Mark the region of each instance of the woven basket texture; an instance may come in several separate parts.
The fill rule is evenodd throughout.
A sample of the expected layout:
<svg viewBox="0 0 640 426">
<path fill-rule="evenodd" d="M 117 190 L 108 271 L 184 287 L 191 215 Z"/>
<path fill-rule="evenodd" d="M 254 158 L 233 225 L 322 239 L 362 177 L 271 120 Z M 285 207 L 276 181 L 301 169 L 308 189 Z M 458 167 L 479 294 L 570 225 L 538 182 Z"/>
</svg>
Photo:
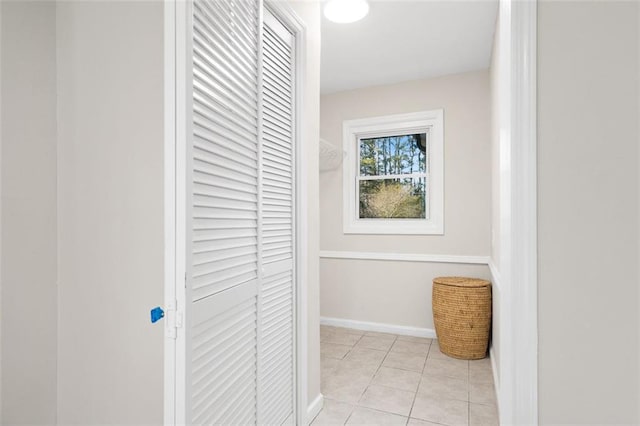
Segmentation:
<svg viewBox="0 0 640 426">
<path fill-rule="evenodd" d="M 486 357 L 491 327 L 491 285 L 489 281 L 472 278 L 458 277 L 440 277 L 433 280 L 433 289 L 432 298 L 434 321 L 440 350 L 447 355 L 455 358 L 468 360 L 481 359 Z"/>
</svg>

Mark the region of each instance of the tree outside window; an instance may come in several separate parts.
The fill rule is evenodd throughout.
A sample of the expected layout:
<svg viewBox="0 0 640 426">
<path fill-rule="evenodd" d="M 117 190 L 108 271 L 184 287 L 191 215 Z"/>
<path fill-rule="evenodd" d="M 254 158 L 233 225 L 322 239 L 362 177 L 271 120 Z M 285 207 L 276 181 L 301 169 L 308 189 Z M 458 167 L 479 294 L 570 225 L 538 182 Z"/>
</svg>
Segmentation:
<svg viewBox="0 0 640 426">
<path fill-rule="evenodd" d="M 428 217 L 427 198 L 427 133 L 416 133 L 377 137 L 359 138 L 358 188 L 359 194 L 359 218 L 364 219 L 424 219 Z"/>
</svg>

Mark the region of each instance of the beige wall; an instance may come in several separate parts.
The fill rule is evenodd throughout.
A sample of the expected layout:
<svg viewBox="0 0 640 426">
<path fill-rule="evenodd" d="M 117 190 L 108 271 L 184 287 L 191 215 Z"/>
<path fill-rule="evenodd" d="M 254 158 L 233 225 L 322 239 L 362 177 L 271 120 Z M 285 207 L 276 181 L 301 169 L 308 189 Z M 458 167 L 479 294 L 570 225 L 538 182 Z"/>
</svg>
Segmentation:
<svg viewBox="0 0 640 426">
<path fill-rule="evenodd" d="M 59 306 L 58 423 L 63 424 L 161 424 L 163 416 L 163 324 L 150 325 L 149 308 L 163 304 L 163 5 L 160 1 L 94 2 L 60 2 L 57 7 L 58 93 L 59 132 L 58 147 Z"/>
<path fill-rule="evenodd" d="M 308 329 L 308 369 L 307 373 L 308 385 L 308 403 L 312 404 L 320 394 L 320 360 L 319 327 L 319 222 L 318 149 L 320 106 L 319 92 L 320 88 L 320 6 L 318 2 L 292 1 L 290 5 L 306 26 L 306 51 L 305 62 L 306 70 L 304 82 L 305 86 L 303 96 L 304 103 L 303 110 L 303 140 L 305 157 L 303 161 L 305 165 L 306 193 L 308 213 L 307 219 L 308 225 L 306 236 L 308 254 L 307 265 L 307 285 Z"/>
<path fill-rule="evenodd" d="M 321 216 L 321 250 L 341 250 L 468 255 L 488 255 L 490 250 L 490 145 L 489 74 L 486 70 L 443 77 L 362 89 L 321 96 L 321 137 L 342 148 L 342 122 L 346 120 L 443 108 L 445 129 L 445 236 L 355 235 L 342 234 L 342 169 L 322 173 L 320 182 Z"/>
<path fill-rule="evenodd" d="M 401 326 L 434 329 L 433 318 L 431 307 L 431 280 L 438 276 L 471 276 L 489 279 L 488 267 L 481 265 L 473 265 L 386 261 L 331 259 L 322 259 L 321 264 L 322 291 L 321 306 L 323 317 L 336 318 Z"/>
<path fill-rule="evenodd" d="M 489 256 L 490 252 L 491 203 L 490 96 L 489 73 L 485 70 L 437 78 L 362 89 L 321 96 L 321 136 L 334 145 L 342 147 L 342 122 L 346 120 L 443 108 L 445 131 L 445 234 L 441 236 L 383 235 L 346 235 L 342 233 L 342 168 L 320 174 L 321 233 L 320 246 L 322 250 Z M 435 264 L 412 264 L 404 262 L 393 262 L 338 260 L 322 259 L 321 264 L 321 316 L 420 327 L 432 328 L 431 302 L 423 295 L 431 293 L 431 280 L 445 271 L 449 274 L 470 274 L 487 278 L 487 266 L 477 267 Z M 367 291 L 366 299 L 372 303 L 344 302 L 340 297 L 356 297 Z M 397 272 L 395 276 L 370 276 L 370 270 L 385 270 L 384 266 Z M 385 302 L 387 306 L 383 313 L 379 306 Z M 400 285 L 412 291 L 398 291 Z"/>
<path fill-rule="evenodd" d="M 1 5 L 1 107 L 1 225 L 2 231 L 1 266 L 2 365 L 2 397 L 0 424 L 53 424 L 56 419 L 56 336 L 57 332 L 56 261 L 56 141 L 55 4 L 50 2 L 13 2 L 3 1 Z"/>
<path fill-rule="evenodd" d="M 638 64 L 639 19 L 638 2 L 570 2 L 542 1 L 538 9 L 538 160 L 539 304 L 539 415 L 541 424 L 639 424 L 638 341 L 639 332 L 638 265 L 638 159 L 639 69 Z"/>
</svg>

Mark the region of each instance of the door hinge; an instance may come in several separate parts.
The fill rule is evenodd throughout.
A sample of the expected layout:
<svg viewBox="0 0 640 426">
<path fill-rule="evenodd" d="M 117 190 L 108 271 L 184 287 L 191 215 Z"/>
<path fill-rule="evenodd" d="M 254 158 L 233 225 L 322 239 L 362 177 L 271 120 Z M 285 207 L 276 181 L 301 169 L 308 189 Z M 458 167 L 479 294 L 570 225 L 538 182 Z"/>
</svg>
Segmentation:
<svg viewBox="0 0 640 426">
<path fill-rule="evenodd" d="M 167 305 L 166 312 L 166 324 L 165 333 L 166 337 L 173 339 L 177 339 L 177 329 L 183 327 L 183 313 L 177 309 L 177 304 L 178 303 L 174 302 Z"/>
</svg>

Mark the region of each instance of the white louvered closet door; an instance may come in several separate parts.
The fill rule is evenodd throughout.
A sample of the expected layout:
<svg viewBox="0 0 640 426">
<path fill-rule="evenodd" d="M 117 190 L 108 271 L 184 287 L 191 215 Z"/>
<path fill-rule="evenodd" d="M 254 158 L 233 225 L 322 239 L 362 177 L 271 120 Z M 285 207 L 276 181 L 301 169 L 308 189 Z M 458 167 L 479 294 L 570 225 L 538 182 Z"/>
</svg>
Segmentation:
<svg viewBox="0 0 640 426">
<path fill-rule="evenodd" d="M 239 425 L 260 424 L 279 425 L 293 421 L 295 401 L 295 301 L 294 132 L 293 35 L 257 0 L 194 0 L 186 3 L 186 117 L 185 122 L 186 199 L 184 360 L 184 389 L 177 387 L 178 422 L 202 425 Z"/>
<path fill-rule="evenodd" d="M 195 0 L 191 2 L 192 36 L 192 136 L 186 161 L 191 162 L 191 179 L 187 179 L 187 210 L 192 213 L 186 219 L 192 225 L 187 228 L 187 304 L 187 332 L 186 423 L 203 425 L 241 425 L 257 423 L 258 295 L 260 289 L 259 228 L 259 66 L 260 2 L 253 0 Z"/>
<path fill-rule="evenodd" d="M 294 323 L 295 319 L 294 252 L 294 185 L 293 56 L 294 36 L 266 9 L 264 13 L 263 49 L 262 146 L 262 239 L 261 256 L 263 267 L 263 275 L 261 284 L 260 313 L 259 424 L 279 425 L 292 418 L 294 408 L 294 370 L 295 366 Z"/>
</svg>

